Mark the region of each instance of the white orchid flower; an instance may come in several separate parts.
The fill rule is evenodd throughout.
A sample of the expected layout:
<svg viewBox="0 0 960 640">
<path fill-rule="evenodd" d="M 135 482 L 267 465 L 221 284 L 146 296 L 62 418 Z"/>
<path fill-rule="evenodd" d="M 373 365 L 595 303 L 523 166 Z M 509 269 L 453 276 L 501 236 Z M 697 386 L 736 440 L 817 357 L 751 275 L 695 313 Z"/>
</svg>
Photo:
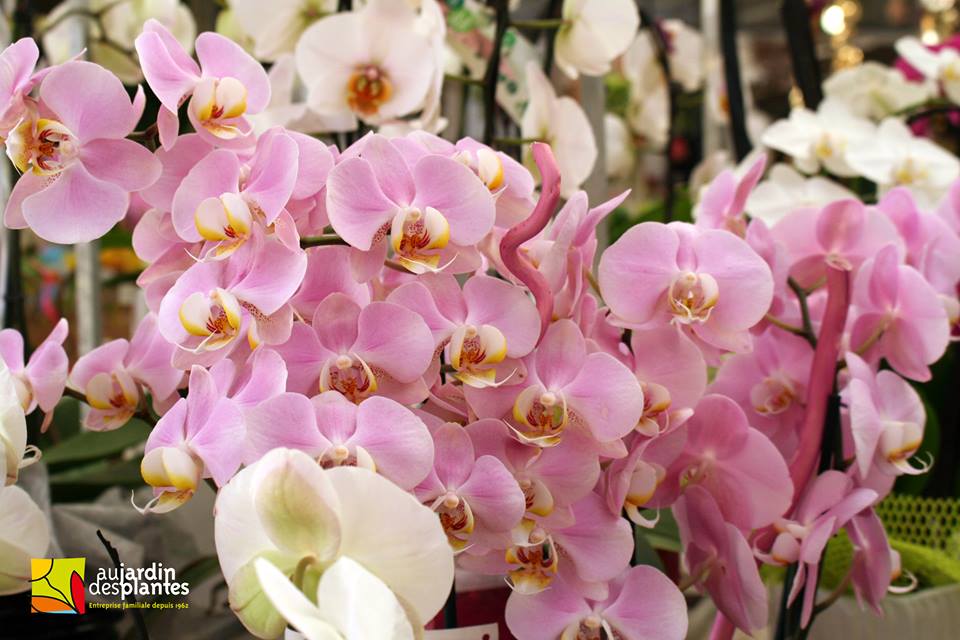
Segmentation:
<svg viewBox="0 0 960 640">
<path fill-rule="evenodd" d="M 375 638 L 385 640 L 411 640 L 415 637 L 414 628 L 402 604 L 386 584 L 350 557 L 341 557 L 323 573 L 316 590 L 316 604 L 308 598 L 275 566 L 263 558 L 255 560 L 255 569 L 264 593 L 285 619 L 308 640 L 365 640 Z"/>
<path fill-rule="evenodd" d="M 17 481 L 19 470 L 24 464 L 24 455 L 27 450 L 27 435 L 24 411 L 18 396 L 14 379 L 4 361 L 0 358 L 0 481 L 0 487 L 13 484 Z"/>
<path fill-rule="evenodd" d="M 633 172 L 636 161 L 636 151 L 629 128 L 622 118 L 614 114 L 607 112 L 604 117 L 606 164 L 608 175 L 612 178 L 628 178 Z"/>
<path fill-rule="evenodd" d="M 295 54 L 298 72 L 308 90 L 308 104 L 313 111 L 324 117 L 347 116 L 353 118 L 353 129 L 357 118 L 374 125 L 413 113 L 423 107 L 435 76 L 435 66 L 440 57 L 428 54 L 434 50 L 430 38 L 423 34 L 418 21 L 419 15 L 408 3 L 391 0 L 371 0 L 359 11 L 338 13 L 321 19 L 305 30 L 297 45 Z"/>
<path fill-rule="evenodd" d="M 635 35 L 639 25 L 639 14 L 634 0 L 565 0 L 562 9 L 563 24 L 557 32 L 555 40 L 556 64 L 566 73 L 575 79 L 579 73 L 594 76 L 602 75 L 611 70 L 611 63 L 627 49 Z"/>
<path fill-rule="evenodd" d="M 272 0 L 268 3 L 261 0 L 228 0 L 228 5 L 242 29 L 250 36 L 254 44 L 253 55 L 261 60 L 272 62 L 282 55 L 293 51 L 302 33 L 316 21 L 337 11 L 338 5 L 337 0 Z"/>
<path fill-rule="evenodd" d="M 526 68 L 526 76 L 529 101 L 521 121 L 522 138 L 539 140 L 550 144 L 560 170 L 562 195 L 568 199 L 590 175 L 598 155 L 595 137 L 586 115 L 578 102 L 569 96 L 558 97 L 552 85 L 536 62 L 529 61 Z"/>
<path fill-rule="evenodd" d="M 869 61 L 860 65 L 840 70 L 832 74 L 823 84 L 825 96 L 843 103 L 856 116 L 877 121 L 915 105 L 921 104 L 931 97 L 931 91 L 929 83 L 909 82 L 899 70 L 875 62 Z"/>
<path fill-rule="evenodd" d="M 362 468 L 342 467 L 325 470 L 305 452 L 277 448 L 241 471 L 220 490 L 215 507 L 215 539 L 221 568 L 228 585 L 230 605 L 248 630 L 263 638 L 276 638 L 284 632 L 286 612 L 277 609 L 257 574 L 257 559 L 268 561 L 312 599 L 324 574 L 343 557 L 356 561 L 390 589 L 413 620 L 429 620 L 442 608 L 451 587 L 454 569 L 453 552 L 434 512 L 383 477 Z"/>
<path fill-rule="evenodd" d="M 276 59 L 268 73 L 271 89 L 271 99 L 268 107 L 258 114 L 249 116 L 256 133 L 260 134 L 276 126 L 280 126 L 306 134 L 348 130 L 355 126 L 356 122 L 352 114 L 343 114 L 329 118 L 318 115 L 309 108 L 306 102 L 306 90 L 297 72 L 293 54 L 283 54 Z"/>
<path fill-rule="evenodd" d="M 52 66 L 67 61 L 86 48 L 90 60 L 105 67 L 114 73 L 126 84 L 136 84 L 143 81 L 143 76 L 134 56 L 125 52 L 134 50 L 134 41 L 141 32 L 147 19 L 156 19 L 168 28 L 185 49 L 191 51 L 196 35 L 196 25 L 190 9 L 178 0 L 67 0 L 56 7 L 41 23 L 40 28 L 45 24 L 56 25 L 45 31 L 42 39 L 45 57 Z M 96 22 L 85 17 L 84 10 L 101 14 Z M 85 38 L 78 37 L 78 34 L 86 34 Z"/>
<path fill-rule="evenodd" d="M 787 164 L 779 163 L 771 168 L 766 179 L 757 185 L 747 199 L 746 212 L 751 216 L 761 220 L 771 227 L 790 212 L 800 208 L 820 208 L 833 201 L 857 197 L 853 192 L 839 184 L 822 176 L 806 177 Z"/>
<path fill-rule="evenodd" d="M 960 174 L 960 161 L 952 154 L 930 140 L 922 137 L 915 136 L 906 124 L 895 118 L 888 118 L 881 123 L 876 135 L 870 144 L 857 146 L 849 151 L 848 158 L 851 167 L 859 174 L 876 183 L 881 193 L 897 186 L 909 187 L 921 208 L 932 207 L 947 191 Z"/>
<path fill-rule="evenodd" d="M 44 514 L 25 491 L 16 486 L 0 487 L 0 596 L 21 592 L 30 588 L 31 572 L 31 559 L 44 557 L 50 542 L 49 528 Z"/>
<path fill-rule="evenodd" d="M 803 108 L 793 108 L 788 119 L 775 121 L 762 135 L 762 144 L 791 156 L 798 168 L 805 173 L 816 173 L 821 166 L 834 175 L 851 178 L 859 173 L 848 164 L 848 153 L 854 149 L 869 148 L 876 131 L 875 126 L 867 120 L 853 115 L 844 103 L 829 99 L 823 101 L 816 112 Z"/>
<path fill-rule="evenodd" d="M 939 83 L 946 97 L 954 103 L 960 103 L 960 52 L 950 47 L 945 47 L 938 51 L 933 51 L 927 47 L 917 38 L 910 36 L 898 39 L 895 45 L 896 52 L 907 62 L 929 80 Z"/>
</svg>

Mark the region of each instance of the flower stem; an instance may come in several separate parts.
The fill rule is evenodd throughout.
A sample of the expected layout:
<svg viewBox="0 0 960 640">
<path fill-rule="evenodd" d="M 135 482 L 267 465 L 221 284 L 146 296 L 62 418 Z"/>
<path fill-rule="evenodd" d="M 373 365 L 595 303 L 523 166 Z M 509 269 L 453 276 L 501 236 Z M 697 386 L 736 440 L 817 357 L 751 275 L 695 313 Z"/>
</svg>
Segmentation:
<svg viewBox="0 0 960 640">
<path fill-rule="evenodd" d="M 305 248 L 321 246 L 338 246 L 347 245 L 348 243 L 335 234 L 323 234 L 318 236 L 307 237 L 301 238 L 300 243 L 301 248 Z"/>
<path fill-rule="evenodd" d="M 492 47 L 484 79 L 484 127 L 483 142 L 490 146 L 495 136 L 495 122 L 497 109 L 496 100 L 496 94 L 499 80 L 503 42 L 509 22 L 509 15 L 508 0 L 494 0 L 493 4 L 496 16 L 495 31 Z"/>
<path fill-rule="evenodd" d="M 794 492 L 794 506 L 817 465 L 824 436 L 824 427 L 830 397 L 834 389 L 837 362 L 843 330 L 847 316 L 849 299 L 849 271 L 827 264 L 827 302 L 808 382 L 808 399 L 803 423 L 801 427 L 799 449 L 789 466 Z"/>
<path fill-rule="evenodd" d="M 814 349 L 817 347 L 817 338 L 813 328 L 807 299 L 808 293 L 794 278 L 790 277 L 787 284 L 796 295 L 801 312 L 803 335 Z"/>
<path fill-rule="evenodd" d="M 525 30 L 553 30 L 561 28 L 567 22 L 561 18 L 547 18 L 545 19 L 537 19 L 511 20 L 509 25 L 515 28 Z"/>
</svg>

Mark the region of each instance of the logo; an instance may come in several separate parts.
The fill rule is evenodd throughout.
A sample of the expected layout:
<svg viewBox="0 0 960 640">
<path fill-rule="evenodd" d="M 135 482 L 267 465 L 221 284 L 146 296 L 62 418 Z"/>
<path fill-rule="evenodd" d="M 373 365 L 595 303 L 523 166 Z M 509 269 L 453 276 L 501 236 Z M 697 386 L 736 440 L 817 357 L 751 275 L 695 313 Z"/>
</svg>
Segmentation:
<svg viewBox="0 0 960 640">
<path fill-rule="evenodd" d="M 31 562 L 31 613 L 82 614 L 86 612 L 84 581 L 85 558 L 34 559 Z"/>
</svg>

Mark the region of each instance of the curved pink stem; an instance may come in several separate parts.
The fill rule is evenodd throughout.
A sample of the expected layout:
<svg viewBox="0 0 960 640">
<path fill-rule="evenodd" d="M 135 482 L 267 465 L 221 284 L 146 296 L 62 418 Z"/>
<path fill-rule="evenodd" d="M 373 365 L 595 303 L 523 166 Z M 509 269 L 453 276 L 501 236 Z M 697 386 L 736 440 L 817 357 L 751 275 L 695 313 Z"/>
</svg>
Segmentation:
<svg viewBox="0 0 960 640">
<path fill-rule="evenodd" d="M 541 321 L 541 339 L 552 320 L 554 297 L 549 285 L 544 276 L 519 251 L 522 244 L 535 236 L 545 228 L 555 211 L 560 197 L 560 173 L 555 159 L 549 145 L 537 142 L 532 144 L 532 153 L 540 173 L 542 181 L 540 198 L 531 214 L 527 218 L 508 230 L 500 242 L 500 253 L 502 261 L 509 271 L 529 288 L 535 299 Z"/>
<path fill-rule="evenodd" d="M 794 488 L 794 506 L 816 468 L 821 450 L 826 414 L 829 398 L 833 391 L 838 357 L 849 305 L 849 272 L 827 262 L 827 301 L 808 382 L 806 411 L 800 434 L 800 443 L 797 453 L 789 465 L 789 469 Z"/>
<path fill-rule="evenodd" d="M 709 635 L 709 640 L 731 640 L 735 631 L 735 625 L 718 610 Z"/>
</svg>

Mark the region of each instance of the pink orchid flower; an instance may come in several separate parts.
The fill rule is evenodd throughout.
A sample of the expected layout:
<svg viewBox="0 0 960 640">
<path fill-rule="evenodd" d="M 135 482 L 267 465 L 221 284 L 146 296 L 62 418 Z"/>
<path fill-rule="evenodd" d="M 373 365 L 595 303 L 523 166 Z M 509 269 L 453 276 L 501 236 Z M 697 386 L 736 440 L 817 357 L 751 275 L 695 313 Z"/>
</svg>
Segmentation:
<svg viewBox="0 0 960 640">
<path fill-rule="evenodd" d="M 734 525 L 725 521 L 716 502 L 709 492 L 698 486 L 691 486 L 677 501 L 673 507 L 684 549 L 684 561 L 691 576 L 703 577 L 703 585 L 722 614 L 746 633 L 752 634 L 766 625 L 768 616 L 768 602 L 766 590 L 760 576 L 754 556 L 741 531 Z"/>
<path fill-rule="evenodd" d="M 302 250 L 290 250 L 275 239 L 257 236 L 230 260 L 195 264 L 180 276 L 163 298 L 158 315 L 160 332 L 169 341 L 182 348 L 174 357 L 207 354 L 208 365 L 227 355 L 231 348 L 236 347 L 238 337 L 245 333 L 252 348 L 263 342 L 277 345 L 287 340 L 293 320 L 292 311 L 287 302 L 299 286 L 306 268 L 307 260 Z"/>
<path fill-rule="evenodd" d="M 476 251 L 470 247 L 482 239 L 493 227 L 495 216 L 494 200 L 488 189 L 472 171 L 456 160 L 439 155 L 426 155 L 412 167 L 408 167 L 400 151 L 381 135 L 370 135 L 356 145 L 351 155 L 341 159 L 328 176 L 326 207 L 330 222 L 336 232 L 350 245 L 364 252 L 372 251 L 378 265 L 386 255 L 385 237 L 389 235 L 391 248 L 400 263 L 415 274 L 439 270 L 449 265 L 456 273 L 461 270 L 452 261 Z M 466 260 L 469 271 L 477 267 L 473 261 Z"/>
<path fill-rule="evenodd" d="M 650 566 L 637 566 L 625 570 L 609 584 L 609 596 L 600 600 L 590 600 L 559 578 L 550 590 L 531 595 L 513 592 L 506 604 L 506 622 L 512 634 L 520 640 L 588 640 L 594 638 L 621 638 L 625 640 L 681 640 L 686 637 L 688 624 L 685 598 L 677 587 L 663 574 Z"/>
<path fill-rule="evenodd" d="M 12 375 L 16 392 L 25 413 L 31 413 L 38 406 L 45 415 L 44 429 L 52 418 L 54 409 L 62 396 L 67 383 L 69 361 L 62 345 L 68 335 L 68 324 L 66 319 L 61 319 L 48 336 L 31 355 L 28 361 L 24 366 L 24 340 L 20 333 L 13 329 L 0 330 L 0 356 L 4 361 Z"/>
<path fill-rule="evenodd" d="M 418 499 L 437 512 L 451 546 L 456 550 L 463 550 L 476 539 L 483 540 L 486 533 L 505 533 L 520 523 L 526 508 L 525 496 L 518 483 L 501 461 L 490 455 L 477 455 L 469 434 L 460 424 L 446 423 L 432 431 L 435 454 L 432 469 L 413 491 Z"/>
<path fill-rule="evenodd" d="M 942 356 L 950 341 L 950 326 L 946 312 L 939 296 L 921 274 L 912 267 L 900 263 L 900 256 L 896 247 L 889 244 L 862 265 L 853 283 L 850 338 L 850 347 L 870 362 L 877 362 L 882 356 L 901 375 L 917 381 L 928 381 L 931 376 L 928 366 Z"/>
<path fill-rule="evenodd" d="M 492 456 L 500 461 L 515 478 L 525 498 L 526 517 L 532 519 L 549 516 L 556 509 L 565 509 L 591 492 L 596 484 L 600 473 L 599 457 L 587 447 L 583 447 L 575 438 L 569 438 L 555 447 L 543 448 L 522 443 L 512 436 L 509 427 L 502 420 L 484 419 L 466 425 L 465 430 L 470 437 L 477 457 Z"/>
<path fill-rule="evenodd" d="M 620 325 L 632 328 L 644 328 L 671 322 L 682 325 L 701 341 L 719 349 L 737 352 L 749 351 L 751 342 L 748 329 L 760 321 L 770 307 L 773 291 L 773 281 L 769 267 L 742 239 L 727 231 L 698 228 L 685 223 L 664 224 L 649 222 L 632 227 L 602 255 L 599 267 L 599 281 L 604 299 Z M 637 287 L 637 278 L 642 278 L 644 287 Z"/>
<path fill-rule="evenodd" d="M 539 316 L 533 303 L 522 289 L 505 281 L 482 275 L 475 275 L 466 282 L 462 290 L 455 277 L 449 274 L 424 274 L 415 281 L 400 286 L 387 297 L 387 301 L 402 305 L 420 315 L 431 330 L 438 350 L 446 347 L 446 360 L 455 370 L 454 377 L 466 384 L 481 388 L 495 383 L 498 368 L 507 358 L 516 359 L 526 356 L 535 346 L 539 336 Z"/>
<path fill-rule="evenodd" d="M 135 45 L 143 72 L 148 84 L 160 100 L 162 107 L 158 115 L 159 135 L 164 148 L 170 148 L 176 141 L 179 127 L 178 108 L 189 96 L 188 117 L 198 134 L 215 146 L 236 145 L 247 146 L 246 138 L 252 131 L 252 126 L 245 116 L 258 113 L 268 106 L 270 99 L 270 85 L 265 69 L 236 43 L 216 33 L 206 32 L 196 38 L 195 49 L 200 65 L 191 58 L 172 34 L 158 20 L 150 19 L 145 23 L 143 32 L 136 38 Z"/>
<path fill-rule="evenodd" d="M 4 214 L 5 225 L 12 228 L 30 228 L 45 240 L 65 244 L 90 241 L 103 235 L 127 214 L 131 193 L 149 187 L 160 175 L 161 165 L 146 148 L 124 138 L 135 128 L 144 106 L 144 96 L 140 91 L 132 104 L 121 82 L 114 75 L 97 65 L 80 61 L 66 63 L 53 69 L 44 77 L 39 90 L 40 101 L 38 112 L 22 119 L 8 135 L 6 141 L 7 154 L 22 175 L 13 189 Z"/>
<path fill-rule="evenodd" d="M 560 442 L 564 431 L 571 426 L 600 443 L 614 442 L 631 431 L 637 424 L 643 413 L 643 393 L 639 383 L 627 367 L 607 353 L 587 353 L 585 340 L 579 328 L 571 320 L 560 320 L 550 326 L 537 349 L 525 359 L 526 373 L 521 383 L 486 389 L 464 388 L 466 399 L 479 417 L 500 418 L 512 407 L 512 415 L 516 423 L 515 433 L 524 441 L 542 446 L 553 446 Z"/>
<path fill-rule="evenodd" d="M 4 49 L 0 56 L 0 135 L 6 138 L 8 134 L 35 107 L 35 101 L 29 97 L 30 92 L 50 69 L 34 73 L 39 56 L 39 50 L 33 38 L 22 38 Z"/>
<path fill-rule="evenodd" d="M 222 486 L 236 473 L 242 459 L 244 443 L 244 423 L 240 408 L 221 393 L 211 373 L 198 365 L 190 370 L 188 396 L 178 401 L 160 420 L 151 432 L 146 444 L 144 457 L 141 463 L 141 472 L 145 481 L 154 488 L 155 496 L 140 512 L 162 513 L 176 509 L 191 498 L 204 477 L 211 477 L 218 486 Z"/>
<path fill-rule="evenodd" d="M 760 554 L 761 559 L 773 564 L 783 565 L 799 563 L 788 599 L 791 604 L 804 589 L 804 597 L 801 614 L 801 626 L 806 627 L 811 618 L 816 591 L 819 564 L 828 541 L 856 515 L 874 503 L 878 496 L 875 491 L 863 488 L 855 488 L 852 480 L 840 471 L 826 471 L 815 478 L 808 487 L 791 518 L 778 520 L 774 526 L 778 533 L 768 555 Z"/>
<path fill-rule="evenodd" d="M 404 490 L 412 490 L 429 474 L 434 457 L 434 443 L 423 421 L 407 408 L 388 398 L 370 397 L 355 405 L 337 392 L 329 391 L 309 399 L 300 394 L 287 392 L 274 396 L 246 413 L 247 434 L 249 450 L 245 459 L 248 465 L 280 445 L 309 453 L 323 467 L 353 466 L 365 468 L 383 475 Z"/>
<path fill-rule="evenodd" d="M 591 493 L 572 505 L 568 513 L 558 511 L 546 518 L 536 520 L 524 519 L 513 534 L 513 543 L 506 551 L 504 565 L 502 552 L 493 552 L 501 556 L 498 572 L 507 574 L 509 583 L 514 591 L 526 595 L 537 593 L 549 588 L 557 576 L 595 599 L 605 599 L 608 593 L 607 582 L 619 575 L 628 564 L 633 552 L 633 535 L 627 520 L 611 514 L 597 494 Z"/>
<path fill-rule="evenodd" d="M 629 196 L 629 190 L 593 208 L 589 208 L 587 194 L 581 191 L 574 193 L 547 228 L 535 238 L 525 243 L 521 249 L 537 266 L 548 282 L 554 297 L 553 317 L 558 318 L 573 318 L 588 292 L 587 273 L 592 270 L 597 246 L 596 230 L 599 224 Z"/>
<path fill-rule="evenodd" d="M 84 425 L 89 429 L 99 431 L 116 429 L 124 425 L 141 408 L 144 398 L 141 386 L 149 390 L 155 407 L 162 412 L 178 399 L 176 391 L 184 376 L 183 372 L 170 365 L 176 347 L 164 339 L 158 332 L 156 315 L 148 314 L 140 323 L 131 340 L 119 339 L 103 344 L 78 359 L 70 374 L 70 386 L 84 393 L 91 410 L 84 419 Z"/>
<path fill-rule="evenodd" d="M 884 475 L 921 474 L 929 470 L 929 463 L 915 468 L 909 461 L 921 444 L 927 415 L 920 396 L 912 386 L 892 371 L 885 370 L 874 373 L 870 366 L 855 354 L 848 352 L 845 357 L 851 379 L 841 395 L 847 408 L 850 430 L 855 446 L 857 468 L 862 479 L 866 479 L 874 466 Z"/>
<path fill-rule="evenodd" d="M 681 428 L 652 439 L 646 439 L 635 436 L 631 444 L 630 452 L 626 457 L 613 460 L 606 469 L 599 486 L 610 512 L 617 515 L 624 511 L 628 518 L 637 525 L 649 528 L 657 523 L 659 516 L 652 519 L 645 517 L 641 512 L 653 498 L 667 475 L 667 471 L 683 451 L 686 441 L 686 431 Z"/>
<path fill-rule="evenodd" d="M 748 198 L 762 177 L 767 163 L 767 154 L 760 154 L 739 180 L 731 169 L 725 170 L 716 176 L 706 188 L 695 208 L 694 215 L 697 226 L 716 229 L 725 229 L 741 237 L 746 236 L 747 222 L 744 212 Z"/>
<path fill-rule="evenodd" d="M 866 603 L 879 615 L 884 614 L 880 604 L 888 591 L 894 593 L 905 593 L 911 591 L 916 585 L 916 579 L 907 574 L 912 583 L 906 586 L 892 586 L 892 582 L 903 576 L 899 553 L 891 548 L 883 523 L 871 507 L 856 515 L 847 523 L 846 530 L 854 549 L 851 571 L 853 589 L 861 608 Z"/>
<path fill-rule="evenodd" d="M 427 390 L 421 379 L 433 360 L 434 342 L 429 329 L 419 315 L 401 306 L 388 302 L 374 302 L 362 308 L 344 294 L 333 293 L 317 306 L 311 325 L 295 322 L 289 341 L 276 348 L 286 360 L 290 374 L 288 390 L 310 395 L 316 392 L 338 391 L 354 403 L 374 394 L 385 395 L 404 404 L 414 404 L 426 398 Z"/>
<path fill-rule="evenodd" d="M 773 441 L 787 458 L 795 451 L 806 404 L 806 388 L 813 357 L 813 350 L 806 340 L 773 327 L 766 330 L 755 339 L 753 353 L 733 355 L 722 363 L 710 387 L 710 392 L 726 396 L 737 402 L 746 414 L 750 423 Z"/>
<path fill-rule="evenodd" d="M 781 454 L 767 437 L 749 425 L 742 409 L 732 399 L 717 395 L 707 395 L 695 406 L 694 415 L 681 427 L 687 435 L 683 451 L 668 469 L 666 480 L 650 506 L 670 505 L 678 494 L 687 492 L 695 485 L 712 494 L 725 520 L 746 531 L 770 524 L 789 508 L 793 493 L 788 467 Z"/>
<path fill-rule="evenodd" d="M 307 268 L 301 287 L 289 302 L 302 318 L 312 318 L 319 304 L 332 293 L 342 293 L 362 307 L 368 305 L 372 299 L 371 287 L 367 284 L 359 282 L 352 276 L 350 261 L 351 248 L 342 246 L 321 246 L 307 249 Z"/>
<path fill-rule="evenodd" d="M 390 140 L 403 155 L 410 167 L 426 155 L 441 155 L 455 159 L 471 169 L 486 186 L 493 196 L 496 203 L 496 227 L 507 228 L 521 222 L 534 207 L 534 180 L 529 170 L 505 153 L 494 149 L 469 137 L 462 138 L 455 144 L 422 130 L 416 130 L 400 138 Z"/>
<path fill-rule="evenodd" d="M 222 394 L 233 402 L 245 412 L 278 395 L 284 393 L 288 376 L 286 364 L 277 352 L 264 346 L 256 349 L 243 363 L 234 359 L 239 351 L 232 352 L 231 357 L 220 361 L 208 368 Z"/>
<path fill-rule="evenodd" d="M 891 219 L 898 229 L 906 248 L 906 263 L 918 270 L 938 293 L 956 296 L 956 286 L 960 278 L 960 262 L 950 257 L 960 255 L 960 237 L 942 217 L 919 209 L 911 192 L 905 188 L 895 188 L 885 194 L 876 207 Z"/>
<path fill-rule="evenodd" d="M 174 195 L 171 208 L 173 226 L 180 237 L 189 242 L 207 241 L 209 249 L 202 255 L 216 259 L 228 257 L 252 237 L 254 226 L 260 225 L 265 231 L 278 220 L 293 192 L 298 173 L 290 167 L 296 167 L 299 157 L 299 149 L 293 138 L 275 128 L 259 137 L 255 152 L 247 165 L 242 164 L 236 154 L 226 149 L 214 150 L 198 161 L 184 178 Z"/>
<path fill-rule="evenodd" d="M 195 132 L 178 137 L 175 143 L 168 148 L 160 147 L 153 153 L 162 166 L 162 171 L 160 176 L 152 185 L 140 192 L 141 197 L 152 207 L 168 213 L 172 210 L 173 199 L 183 180 L 197 164 L 215 148 L 201 136 Z"/>
<path fill-rule="evenodd" d="M 636 428 L 639 433 L 648 437 L 653 437 L 681 424 L 692 414 L 692 410 L 704 393 L 707 383 L 707 366 L 701 351 L 677 326 L 664 326 L 655 328 L 633 331 L 630 342 L 634 372 L 644 392 L 644 412 Z"/>
<path fill-rule="evenodd" d="M 882 247 L 890 243 L 901 245 L 897 229 L 888 218 L 875 210 L 866 208 L 860 200 L 844 199 L 830 203 L 820 210 L 801 208 L 788 215 L 775 225 L 772 230 L 774 237 L 786 250 L 791 263 L 790 273 L 805 289 L 819 286 L 825 277 L 825 261 L 847 270 L 854 270 Z"/>
</svg>

